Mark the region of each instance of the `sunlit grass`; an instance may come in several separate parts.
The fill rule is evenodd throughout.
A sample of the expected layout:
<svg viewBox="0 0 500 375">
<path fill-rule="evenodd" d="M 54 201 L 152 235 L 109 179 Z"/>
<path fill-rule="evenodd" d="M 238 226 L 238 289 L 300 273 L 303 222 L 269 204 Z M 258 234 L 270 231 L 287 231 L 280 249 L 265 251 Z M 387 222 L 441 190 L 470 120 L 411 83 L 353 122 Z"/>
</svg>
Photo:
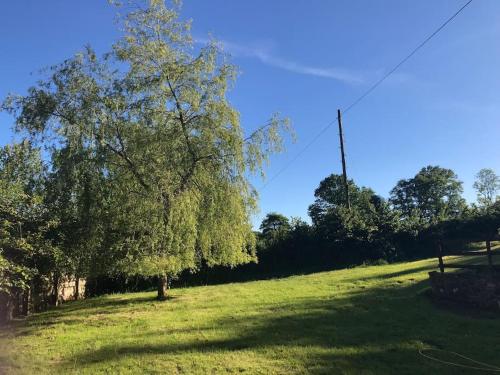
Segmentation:
<svg viewBox="0 0 500 375">
<path fill-rule="evenodd" d="M 473 317 L 434 306 L 426 296 L 428 271 L 435 269 L 437 260 L 432 259 L 410 263 L 366 267 L 272 280 L 171 290 L 171 300 L 163 302 L 154 301 L 154 293 L 139 293 L 109 296 L 70 303 L 18 323 L 0 336 L 0 373 L 70 373 L 87 374 L 106 373 L 219 374 L 232 373 L 281 374 L 468 374 L 467 370 L 437 364 L 420 356 L 417 351 L 422 348 L 439 348 L 459 352 L 478 360 L 500 366 L 500 320 L 489 317 Z"/>
</svg>

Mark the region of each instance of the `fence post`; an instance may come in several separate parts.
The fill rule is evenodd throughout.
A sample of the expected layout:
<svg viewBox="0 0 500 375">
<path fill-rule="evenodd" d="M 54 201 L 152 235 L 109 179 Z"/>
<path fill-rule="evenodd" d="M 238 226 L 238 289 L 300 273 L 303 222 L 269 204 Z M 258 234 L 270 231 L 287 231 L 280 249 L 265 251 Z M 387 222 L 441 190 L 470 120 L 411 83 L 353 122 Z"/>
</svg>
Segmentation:
<svg viewBox="0 0 500 375">
<path fill-rule="evenodd" d="M 443 273 L 444 273 L 444 266 L 443 257 L 442 245 L 441 241 L 438 241 L 438 256 L 440 272 Z"/>
<path fill-rule="evenodd" d="M 486 247 L 488 259 L 488 264 L 491 268 L 493 265 L 491 249 L 491 242 L 490 240 L 486 240 Z"/>
</svg>

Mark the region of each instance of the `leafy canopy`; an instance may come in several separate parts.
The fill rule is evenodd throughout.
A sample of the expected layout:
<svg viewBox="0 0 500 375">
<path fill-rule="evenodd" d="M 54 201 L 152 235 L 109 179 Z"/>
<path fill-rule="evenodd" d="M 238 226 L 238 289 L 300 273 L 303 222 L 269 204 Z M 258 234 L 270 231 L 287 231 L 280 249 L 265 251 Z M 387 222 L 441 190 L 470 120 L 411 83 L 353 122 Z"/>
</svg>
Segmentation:
<svg viewBox="0 0 500 375">
<path fill-rule="evenodd" d="M 473 186 L 477 193 L 478 202 L 481 206 L 485 207 L 489 207 L 496 201 L 500 199 L 500 177 L 496 175 L 492 169 L 486 168 L 482 168 L 476 176 L 476 180 L 473 185 Z"/>
<path fill-rule="evenodd" d="M 196 49 L 189 33 L 190 24 L 178 20 L 178 7 L 168 8 L 163 1 L 151 0 L 145 8 L 137 7 L 124 18 L 124 35 L 104 57 L 98 57 L 90 47 L 75 57 L 53 67 L 49 78 L 29 90 L 28 96 L 11 96 L 3 106 L 16 115 L 17 128 L 28 132 L 38 139 L 50 139 L 85 154 L 94 167 L 85 169 L 100 174 L 100 183 L 106 190 L 105 199 L 99 202 L 104 208 L 100 217 L 104 228 L 103 239 L 119 270 L 146 275 L 176 274 L 187 268 L 195 269 L 202 259 L 209 265 L 222 264 L 231 266 L 253 260 L 255 243 L 249 218 L 256 206 L 256 192 L 247 180 L 248 173 L 259 173 L 270 153 L 282 150 L 281 131 L 290 129 L 287 121 L 275 116 L 249 136 L 245 136 L 239 120 L 239 115 L 226 98 L 227 92 L 237 73 L 215 42 Z"/>
<path fill-rule="evenodd" d="M 459 217 L 466 207 L 465 200 L 461 197 L 462 190 L 462 182 L 458 180 L 457 176 L 452 170 L 443 168 L 436 166 L 428 166 L 421 169 L 413 178 L 400 180 L 397 184 L 391 191 L 390 201 L 394 207 L 400 211 L 405 218 L 410 218 L 416 216 L 420 217 L 424 222 L 429 223 L 452 218 Z"/>
<path fill-rule="evenodd" d="M 321 245 L 326 247 L 332 254 L 336 254 L 338 260 L 345 262 L 355 262 L 360 259 L 367 259 L 376 260 L 380 258 L 389 259 L 394 256 L 394 248 L 391 238 L 398 229 L 399 225 L 399 216 L 391 210 L 386 201 L 374 193 L 372 189 L 357 186 L 353 180 L 348 180 L 348 185 L 351 202 L 351 209 L 347 207 L 345 200 L 343 179 L 341 175 L 332 174 L 321 181 L 319 186 L 315 191 L 315 201 L 308 209 Z"/>
<path fill-rule="evenodd" d="M 314 191 L 315 201 L 309 208 L 309 213 L 314 224 L 318 225 L 325 216 L 329 213 L 338 210 L 346 205 L 343 179 L 341 175 L 333 174 L 321 180 L 319 187 Z M 349 179 L 348 184 L 349 194 L 352 207 L 358 208 L 367 215 L 372 208 L 372 201 L 378 204 L 382 200 L 371 189 L 357 186 L 354 181 Z"/>
<path fill-rule="evenodd" d="M 10 145 L 0 148 L 0 294 L 14 296 L 29 288 L 30 281 L 35 277 L 46 276 L 57 267 L 61 256 L 59 249 L 53 246 L 47 235 L 55 223 L 49 215 L 43 200 L 43 178 L 46 173 L 38 150 L 34 148 L 27 142 Z"/>
</svg>

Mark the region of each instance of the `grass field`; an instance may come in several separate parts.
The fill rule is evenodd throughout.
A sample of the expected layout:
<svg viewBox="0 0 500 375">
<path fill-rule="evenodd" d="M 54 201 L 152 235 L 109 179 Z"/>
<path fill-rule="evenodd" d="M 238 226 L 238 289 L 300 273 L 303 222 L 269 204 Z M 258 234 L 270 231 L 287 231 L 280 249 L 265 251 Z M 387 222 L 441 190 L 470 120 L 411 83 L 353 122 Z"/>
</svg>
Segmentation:
<svg viewBox="0 0 500 375">
<path fill-rule="evenodd" d="M 0 338 L 0 373 L 62 373 L 95 374 L 100 373 L 217 374 L 249 373 L 267 374 L 470 374 L 471 370 L 441 364 L 422 357 L 418 350 L 432 348 L 456 352 L 500 367 L 500 319 L 493 316 L 475 316 L 435 306 L 426 295 L 428 271 L 435 268 L 436 259 L 409 263 L 366 267 L 292 277 L 284 279 L 171 290 L 171 300 L 157 303 L 152 292 L 109 296 L 69 303 L 47 312 L 35 315 L 2 332 Z M 445 360 L 464 363 L 461 359 L 444 352 L 426 352 Z"/>
</svg>

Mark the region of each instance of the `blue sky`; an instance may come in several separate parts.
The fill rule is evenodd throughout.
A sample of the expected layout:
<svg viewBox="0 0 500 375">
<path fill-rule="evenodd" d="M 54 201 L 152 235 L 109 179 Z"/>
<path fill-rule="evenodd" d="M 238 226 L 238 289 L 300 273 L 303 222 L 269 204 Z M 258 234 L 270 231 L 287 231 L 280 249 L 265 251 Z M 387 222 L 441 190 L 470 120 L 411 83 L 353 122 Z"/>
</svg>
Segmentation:
<svg viewBox="0 0 500 375">
<path fill-rule="evenodd" d="M 296 144 L 288 144 L 286 153 L 273 157 L 266 174 L 271 178 L 298 153 L 324 126 L 335 118 L 337 108 L 344 108 L 399 61 L 461 6 L 466 0 L 293 0 L 212 1 L 184 0 L 182 17 L 193 19 L 193 35 L 200 41 L 211 35 L 222 41 L 240 69 L 239 77 L 229 99 L 241 114 L 242 124 L 248 132 L 262 124 L 276 111 L 290 118 L 298 137 Z M 369 186 L 385 198 L 400 178 L 412 177 L 421 167 L 431 164 L 453 169 L 464 183 L 464 196 L 470 201 L 476 200 L 472 185 L 478 169 L 489 167 L 500 173 L 500 2 L 496 0 L 475 0 L 468 8 L 406 64 L 344 117 L 348 174 L 360 185 Z M 119 35 L 113 19 L 115 10 L 104 1 L 18 0 L 3 3 L 0 17 L 0 98 L 11 92 L 22 93 L 38 79 L 37 70 L 71 56 L 89 42 L 98 52 L 105 52 Z M 285 171 L 260 192 L 261 213 L 254 218 L 255 224 L 269 211 L 307 218 L 307 206 L 312 203 L 314 190 L 325 176 L 341 171 L 337 131 L 334 125 Z M 11 117 L 0 113 L 0 145 L 12 141 Z M 265 183 L 256 177 L 254 184 L 258 189 Z"/>
</svg>

